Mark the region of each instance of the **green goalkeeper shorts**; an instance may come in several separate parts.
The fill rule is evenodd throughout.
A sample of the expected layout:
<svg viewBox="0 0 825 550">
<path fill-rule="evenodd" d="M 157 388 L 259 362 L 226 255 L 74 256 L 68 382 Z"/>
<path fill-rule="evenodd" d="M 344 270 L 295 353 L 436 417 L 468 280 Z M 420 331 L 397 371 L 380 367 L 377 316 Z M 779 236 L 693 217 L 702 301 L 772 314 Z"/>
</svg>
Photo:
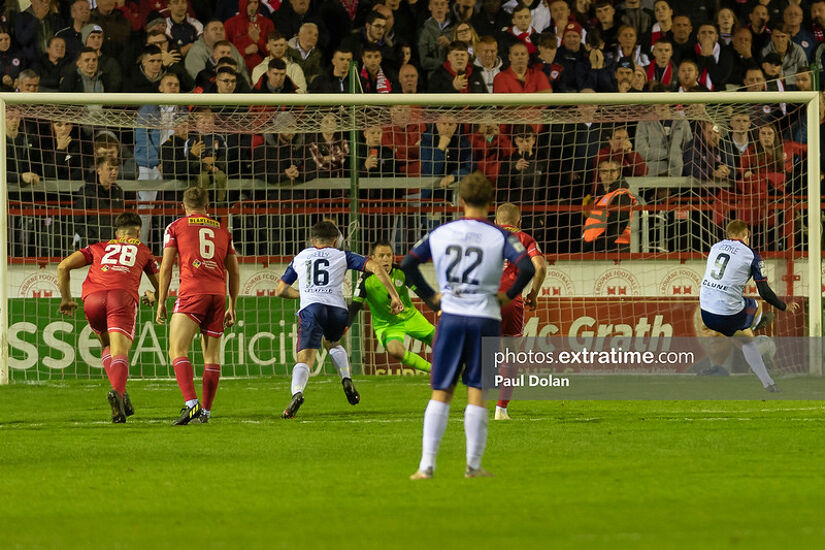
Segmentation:
<svg viewBox="0 0 825 550">
<path fill-rule="evenodd" d="M 422 342 L 431 343 L 432 338 L 435 328 L 419 311 L 414 316 L 400 323 L 378 327 L 374 329 L 376 337 L 380 343 L 384 346 L 391 340 L 398 340 L 403 342 L 406 335 Z"/>
</svg>

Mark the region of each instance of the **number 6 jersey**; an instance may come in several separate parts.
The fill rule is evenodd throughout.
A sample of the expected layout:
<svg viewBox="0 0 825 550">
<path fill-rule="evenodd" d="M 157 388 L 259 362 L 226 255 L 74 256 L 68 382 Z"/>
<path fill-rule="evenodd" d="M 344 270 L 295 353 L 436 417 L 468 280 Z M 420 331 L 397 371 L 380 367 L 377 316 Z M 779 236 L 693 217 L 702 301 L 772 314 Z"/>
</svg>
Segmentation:
<svg viewBox="0 0 825 550">
<path fill-rule="evenodd" d="M 318 248 L 310 247 L 302 251 L 294 257 L 281 279 L 287 284 L 291 285 L 297 280 L 299 284 L 301 310 L 312 304 L 318 303 L 347 309 L 346 301 L 343 295 L 343 285 L 347 269 L 363 271 L 367 260 L 364 256 L 351 252 L 330 247 Z"/>
<path fill-rule="evenodd" d="M 714 245 L 709 254 L 706 269 L 700 290 L 700 306 L 702 310 L 719 315 L 733 315 L 739 313 L 745 306 L 743 295 L 745 285 L 752 276 L 755 282 L 765 281 L 766 277 L 762 273 L 764 263 L 759 255 L 742 241 L 726 239 Z"/>
<path fill-rule="evenodd" d="M 178 296 L 195 295 L 226 295 L 226 279 L 225 260 L 229 254 L 235 254 L 230 233 L 216 220 L 202 214 L 194 214 L 175 221 L 167 226 L 164 239 L 164 248 L 176 247 L 180 260 L 180 283 Z"/>
<path fill-rule="evenodd" d="M 131 294 L 136 302 L 139 298 L 138 291 L 142 273 L 153 274 L 158 273 L 158 267 L 151 250 L 137 239 L 117 239 L 90 245 L 80 250 L 90 267 L 87 276 L 82 285 L 82 300 L 94 293 L 112 290 L 123 290 Z"/>
</svg>

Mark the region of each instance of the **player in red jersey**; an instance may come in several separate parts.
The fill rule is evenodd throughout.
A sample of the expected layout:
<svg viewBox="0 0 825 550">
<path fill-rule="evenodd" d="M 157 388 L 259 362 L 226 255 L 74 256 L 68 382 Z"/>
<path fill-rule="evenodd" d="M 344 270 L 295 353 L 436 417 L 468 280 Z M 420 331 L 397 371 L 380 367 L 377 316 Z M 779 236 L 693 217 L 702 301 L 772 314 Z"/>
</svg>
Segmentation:
<svg viewBox="0 0 825 550">
<path fill-rule="evenodd" d="M 141 219 L 136 213 L 124 212 L 115 219 L 116 239 L 94 244 L 75 252 L 63 260 L 58 267 L 58 284 L 61 295 L 60 313 L 69 316 L 73 315 L 78 305 L 71 297 L 70 271 L 90 265 L 87 276 L 82 285 L 82 297 L 85 315 L 90 326 L 100 339 L 102 347 L 101 360 L 112 387 L 107 396 L 112 409 L 112 423 L 122 423 L 135 412 L 126 390 L 129 366 L 128 355 L 134 338 L 136 317 L 139 298 L 138 291 L 142 273 L 146 273 L 156 292 L 158 288 L 158 268 L 151 250 L 139 241 Z M 146 302 L 151 303 L 153 296 L 147 292 Z"/>
<path fill-rule="evenodd" d="M 511 203 L 504 203 L 497 208 L 495 223 L 501 227 L 510 231 L 516 236 L 525 248 L 535 268 L 535 274 L 532 280 L 532 286 L 526 297 L 518 296 L 501 309 L 502 321 L 502 336 L 509 337 L 519 337 L 523 336 L 524 320 L 524 306 L 535 310 L 537 297 L 546 275 L 546 263 L 543 255 L 536 241 L 529 235 L 520 229 L 521 216 L 518 207 Z M 498 420 L 510 420 L 507 409 L 513 388 L 501 388 L 494 418 Z M 515 280 L 518 272 L 514 264 L 507 263 L 503 272 L 499 292 L 505 292 L 510 288 Z M 502 375 L 516 376 L 512 366 L 501 366 Z"/>
<path fill-rule="evenodd" d="M 224 326 L 232 326 L 236 319 L 236 303 L 239 290 L 239 270 L 237 258 L 229 231 L 216 220 L 207 215 L 208 191 L 198 188 L 189 188 L 184 192 L 183 203 L 185 216 L 166 227 L 163 256 L 160 271 L 160 285 L 156 322 L 163 324 L 167 316 L 166 302 L 174 262 L 180 256 L 180 284 L 169 328 L 169 352 L 176 378 L 185 400 L 185 405 L 174 425 L 184 425 L 197 418 L 203 423 L 208 422 L 220 375 L 219 357 Z M 201 331 L 204 361 L 203 388 L 203 405 L 199 404 L 194 385 L 194 369 L 188 357 L 189 348 L 198 331 Z M 227 271 L 229 286 L 229 305 L 226 307 Z"/>
</svg>

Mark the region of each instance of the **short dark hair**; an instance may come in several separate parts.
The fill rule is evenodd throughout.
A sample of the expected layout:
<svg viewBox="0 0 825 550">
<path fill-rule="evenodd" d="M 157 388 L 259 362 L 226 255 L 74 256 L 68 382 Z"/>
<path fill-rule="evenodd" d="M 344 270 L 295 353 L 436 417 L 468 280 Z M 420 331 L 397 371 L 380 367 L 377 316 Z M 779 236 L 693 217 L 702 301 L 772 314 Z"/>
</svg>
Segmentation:
<svg viewBox="0 0 825 550">
<path fill-rule="evenodd" d="M 183 202 L 185 206 L 191 209 L 200 209 L 205 207 L 208 202 L 208 190 L 197 187 L 190 187 L 183 193 Z"/>
<path fill-rule="evenodd" d="M 278 59 L 274 58 L 268 62 L 268 70 L 275 69 L 286 70 L 286 64 L 283 59 Z"/>
<path fill-rule="evenodd" d="M 237 74 L 235 70 L 229 67 L 221 67 L 216 71 L 216 75 L 227 74 L 237 78 Z"/>
<path fill-rule="evenodd" d="M 116 217 L 114 226 L 118 230 L 123 229 L 131 227 L 142 227 L 142 221 L 139 215 L 134 212 L 128 211 L 127 212 L 123 212 Z"/>
<path fill-rule="evenodd" d="M 217 62 L 216 66 L 226 65 L 230 65 L 234 67 L 237 67 L 237 61 L 233 58 L 228 56 L 220 58 Z"/>
<path fill-rule="evenodd" d="M 492 203 L 493 195 L 493 188 L 491 183 L 485 175 L 481 171 L 476 171 L 461 179 L 459 186 L 459 194 L 464 203 L 470 206 L 481 207 L 487 206 Z"/>
<path fill-rule="evenodd" d="M 141 54 L 141 58 L 152 55 L 162 55 L 162 52 L 161 48 L 155 45 L 146 45 L 142 50 Z"/>
<path fill-rule="evenodd" d="M 283 37 L 281 33 L 276 29 L 271 31 L 267 34 L 267 41 L 273 40 L 275 41 L 279 40 Z"/>
<path fill-rule="evenodd" d="M 378 45 L 376 44 L 369 43 L 365 44 L 362 50 L 362 55 L 368 52 L 375 52 L 382 53 L 382 48 Z M 382 56 L 383 58 L 383 53 Z"/>
<path fill-rule="evenodd" d="M 323 242 L 334 243 L 340 235 L 340 232 L 336 224 L 330 221 L 324 220 L 312 225 L 310 236 L 311 240 L 315 240 Z"/>
<path fill-rule="evenodd" d="M 447 50 L 447 54 L 448 54 L 454 51 L 460 51 L 469 52 L 468 45 L 463 41 L 456 40 L 450 43 Z"/>
<path fill-rule="evenodd" d="M 87 53 L 93 53 L 97 56 L 98 50 L 95 49 L 87 46 L 85 46 L 79 51 L 78 55 L 78 59 L 82 54 Z"/>
<path fill-rule="evenodd" d="M 376 11 L 370 11 L 366 17 L 365 23 L 368 24 L 373 24 L 376 19 L 382 19 L 386 21 L 386 16 Z"/>
<path fill-rule="evenodd" d="M 387 239 L 378 239 L 370 244 L 370 254 L 374 254 L 376 249 L 381 246 L 385 246 L 393 249 L 391 242 Z"/>
<path fill-rule="evenodd" d="M 530 125 L 526 124 L 517 124 L 519 125 L 514 125 L 511 133 L 514 138 L 522 138 L 526 136 L 535 136 L 537 133 L 534 128 Z"/>
<path fill-rule="evenodd" d="M 119 159 L 111 155 L 103 155 L 95 158 L 95 168 L 99 168 L 104 164 L 109 164 L 119 166 Z"/>
<path fill-rule="evenodd" d="M 530 8 L 527 4 L 522 2 L 518 2 L 513 8 L 513 9 L 511 13 L 514 14 L 521 11 L 526 10 L 524 9 L 530 10 Z"/>
</svg>

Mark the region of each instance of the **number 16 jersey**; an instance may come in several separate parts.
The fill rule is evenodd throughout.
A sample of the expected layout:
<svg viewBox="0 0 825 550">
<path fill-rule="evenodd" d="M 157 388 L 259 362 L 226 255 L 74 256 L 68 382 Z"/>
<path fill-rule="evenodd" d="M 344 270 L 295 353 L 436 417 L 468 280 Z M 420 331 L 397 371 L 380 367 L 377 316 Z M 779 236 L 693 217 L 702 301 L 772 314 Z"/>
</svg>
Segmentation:
<svg viewBox="0 0 825 550">
<path fill-rule="evenodd" d="M 343 286 L 347 269 L 363 271 L 368 258 L 355 253 L 330 247 L 316 248 L 311 246 L 297 254 L 287 268 L 281 279 L 287 284 L 292 285 L 297 279 L 299 283 L 300 301 L 300 311 L 312 304 L 318 303 L 340 308 L 347 309 L 346 301 L 343 295 Z"/>
<path fill-rule="evenodd" d="M 744 286 L 752 276 L 755 282 L 765 281 L 766 277 L 762 273 L 764 263 L 759 255 L 742 241 L 727 239 L 714 245 L 709 253 L 706 270 L 702 282 L 700 290 L 700 306 L 702 310 L 719 315 L 734 315 L 740 312 L 745 306 L 745 301 L 743 297 Z"/>
<path fill-rule="evenodd" d="M 235 254 L 230 233 L 216 220 L 202 214 L 194 214 L 175 221 L 167 226 L 164 239 L 164 248 L 176 247 L 180 260 L 180 283 L 178 296 L 197 295 L 226 295 L 226 279 L 225 260 L 231 254 Z"/>
</svg>

